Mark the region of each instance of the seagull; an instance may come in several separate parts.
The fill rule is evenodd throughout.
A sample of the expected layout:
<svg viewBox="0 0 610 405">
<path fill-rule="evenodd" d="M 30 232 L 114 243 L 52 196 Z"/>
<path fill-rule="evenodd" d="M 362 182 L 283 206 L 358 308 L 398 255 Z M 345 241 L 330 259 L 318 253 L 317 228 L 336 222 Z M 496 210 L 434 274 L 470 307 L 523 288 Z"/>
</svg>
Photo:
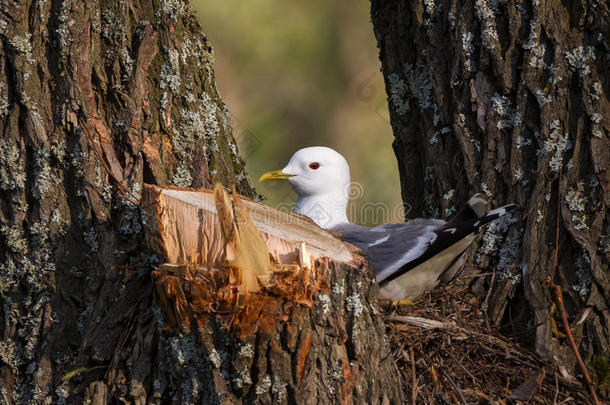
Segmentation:
<svg viewBox="0 0 610 405">
<path fill-rule="evenodd" d="M 498 218 L 514 208 L 514 203 L 487 212 L 487 198 L 479 193 L 470 198 L 465 206 L 450 220 L 416 218 L 402 223 L 386 224 L 375 227 L 366 227 L 350 223 L 346 215 L 351 183 L 349 165 L 342 155 L 328 147 L 316 146 L 297 150 L 283 169 L 267 172 L 260 176 L 259 182 L 287 180 L 298 195 L 294 212 L 310 217 L 318 226 L 340 233 L 344 240 L 361 249 L 374 272 L 380 287 L 380 295 L 397 302 L 407 302 L 432 289 L 441 282 L 449 281 L 453 278 L 463 263 L 463 254 L 474 239 L 476 230 Z"/>
</svg>

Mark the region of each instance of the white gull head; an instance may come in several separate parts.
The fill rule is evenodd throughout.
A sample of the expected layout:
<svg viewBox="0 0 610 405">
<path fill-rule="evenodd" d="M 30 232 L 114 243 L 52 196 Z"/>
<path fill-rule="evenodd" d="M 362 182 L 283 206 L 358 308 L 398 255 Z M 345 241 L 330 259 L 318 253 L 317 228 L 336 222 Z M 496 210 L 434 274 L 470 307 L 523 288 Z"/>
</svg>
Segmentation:
<svg viewBox="0 0 610 405">
<path fill-rule="evenodd" d="M 278 180 L 288 180 L 292 187 L 298 195 L 297 202 L 294 211 L 309 217 L 320 226 L 324 228 L 332 228 L 338 225 L 348 223 L 346 212 L 349 198 L 350 178 L 350 171 L 348 163 L 342 155 L 330 148 L 317 146 L 300 149 L 292 156 L 288 163 L 283 169 L 265 173 L 258 180 L 262 182 Z"/>
</svg>

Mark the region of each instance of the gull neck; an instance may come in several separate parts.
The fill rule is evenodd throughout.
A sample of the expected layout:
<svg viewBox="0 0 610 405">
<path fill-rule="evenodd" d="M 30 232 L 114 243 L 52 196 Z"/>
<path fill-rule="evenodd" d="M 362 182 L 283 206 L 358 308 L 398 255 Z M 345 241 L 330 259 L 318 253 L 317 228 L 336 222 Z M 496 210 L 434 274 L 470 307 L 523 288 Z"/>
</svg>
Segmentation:
<svg viewBox="0 0 610 405">
<path fill-rule="evenodd" d="M 294 212 L 310 217 L 318 226 L 328 229 L 341 224 L 349 223 L 346 215 L 348 199 L 341 191 L 340 193 L 334 193 L 310 195 L 298 197 Z"/>
</svg>

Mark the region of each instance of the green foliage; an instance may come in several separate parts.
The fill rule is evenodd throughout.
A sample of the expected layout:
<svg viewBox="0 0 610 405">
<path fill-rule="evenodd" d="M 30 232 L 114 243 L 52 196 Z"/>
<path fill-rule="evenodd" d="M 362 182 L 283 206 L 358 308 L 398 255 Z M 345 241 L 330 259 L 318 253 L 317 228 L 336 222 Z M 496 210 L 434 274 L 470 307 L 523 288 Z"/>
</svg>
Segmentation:
<svg viewBox="0 0 610 405">
<path fill-rule="evenodd" d="M 231 114 L 234 135 L 238 142 L 240 154 L 247 163 L 247 171 L 254 180 L 263 172 L 284 167 L 291 154 L 301 147 L 323 145 L 335 148 L 349 160 L 352 168 L 352 180 L 362 184 L 365 193 L 354 200 L 352 220 L 370 225 L 401 219 L 400 192 L 396 162 L 391 148 L 392 134 L 388 116 L 386 96 L 375 39 L 369 16 L 369 2 L 326 2 L 318 0 L 306 4 L 276 1 L 195 0 L 190 3 L 198 13 L 203 32 L 208 35 L 215 48 L 217 84 Z M 296 200 L 288 184 L 266 183 L 255 185 L 258 191 L 268 197 L 267 204 L 275 205 Z M 362 216 L 360 208 L 367 201 L 385 203 L 387 215 Z"/>
</svg>

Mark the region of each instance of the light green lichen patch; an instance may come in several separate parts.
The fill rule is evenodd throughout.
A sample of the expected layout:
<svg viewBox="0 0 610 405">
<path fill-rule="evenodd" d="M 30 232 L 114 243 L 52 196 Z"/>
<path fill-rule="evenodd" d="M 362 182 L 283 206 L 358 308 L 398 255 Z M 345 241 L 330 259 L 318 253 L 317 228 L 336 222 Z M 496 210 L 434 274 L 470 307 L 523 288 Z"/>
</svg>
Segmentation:
<svg viewBox="0 0 610 405">
<path fill-rule="evenodd" d="M 2 225 L 0 228 L 0 234 L 2 235 L 4 244 L 8 248 L 11 253 L 25 255 L 28 250 L 28 246 L 27 241 L 24 236 L 20 228 L 16 226 L 12 226 Z"/>
<path fill-rule="evenodd" d="M 160 4 L 160 8 L 156 11 L 155 15 L 160 22 L 163 16 L 165 16 L 171 20 L 171 21 L 176 22 L 178 19 L 186 14 L 188 10 L 187 6 L 185 2 L 181 0 L 162 0 Z"/>
<path fill-rule="evenodd" d="M 233 378 L 233 385 L 238 389 L 240 389 L 244 387 L 252 384 L 252 381 L 250 375 L 249 370 L 245 369 L 244 370 L 240 370 Z"/>
<path fill-rule="evenodd" d="M 273 378 L 273 383 L 271 388 L 271 392 L 274 394 L 276 403 L 277 402 L 282 402 L 286 396 L 286 387 L 287 383 L 282 381 L 278 377 L 274 375 Z"/>
<path fill-rule="evenodd" d="M 523 45 L 523 48 L 529 50 L 534 48 L 538 43 L 538 36 L 539 38 L 538 32 L 540 28 L 540 25 L 537 20 L 533 19 L 530 22 L 530 30 L 527 43 Z"/>
<path fill-rule="evenodd" d="M 535 93 L 536 98 L 540 107 L 542 107 L 552 101 L 552 97 L 550 93 L 549 94 L 545 93 L 542 89 L 537 89 Z"/>
<path fill-rule="evenodd" d="M 497 123 L 497 128 L 502 129 L 516 126 L 521 123 L 521 115 L 514 106 L 510 98 L 496 93 L 492 98 L 492 107 L 493 111 L 497 114 L 498 118 Z"/>
<path fill-rule="evenodd" d="M 343 282 L 341 284 L 337 283 L 333 284 L 333 285 L 331 290 L 333 294 L 338 295 L 343 295 L 345 292 L 345 288 Z"/>
<path fill-rule="evenodd" d="M 180 187 L 189 187 L 192 183 L 193 179 L 190 172 L 190 168 L 187 163 L 183 161 L 177 169 L 172 179 L 172 184 L 176 185 Z"/>
<path fill-rule="evenodd" d="M 565 152 L 572 147 L 567 133 L 563 134 L 562 133 L 561 125 L 559 120 L 554 120 L 550 125 L 550 134 L 544 141 L 543 146 L 537 151 L 537 155 L 539 156 L 551 155 L 551 159 L 549 165 L 552 171 L 558 172 L 563 162 Z"/>
<path fill-rule="evenodd" d="M 603 119 L 603 115 L 600 113 L 594 113 L 590 116 L 591 122 L 595 124 L 599 124 L 602 120 Z"/>
<path fill-rule="evenodd" d="M 576 263 L 576 269 L 577 283 L 572 285 L 572 289 L 578 293 L 581 299 L 586 300 L 589 294 L 592 281 L 591 264 L 589 257 L 585 250 L 583 248 L 582 254 L 577 258 Z"/>
<path fill-rule="evenodd" d="M 95 186 L 100 192 L 102 199 L 105 203 L 111 203 L 112 192 L 113 188 L 111 184 L 107 182 L 107 176 L 105 172 L 99 165 L 95 165 L 94 169 L 95 179 Z"/>
<path fill-rule="evenodd" d="M 205 51 L 200 41 L 196 39 L 192 39 L 187 37 L 183 41 L 181 47 L 181 52 L 180 54 L 183 64 L 186 65 L 192 60 L 194 60 L 197 67 L 201 68 L 205 62 Z"/>
<path fill-rule="evenodd" d="M 17 349 L 14 341 L 10 340 L 4 340 L 0 342 L 0 360 L 11 367 L 15 368 L 19 366 L 21 362 L 17 357 L 21 355 L 17 351 Z"/>
<path fill-rule="evenodd" d="M 495 8 L 493 3 L 491 4 L 486 0 L 475 0 L 475 9 L 478 20 L 482 23 L 481 36 L 482 44 L 486 49 L 491 50 L 495 49 L 499 41 L 496 28 L 495 13 Z"/>
<path fill-rule="evenodd" d="M 69 384 L 68 382 L 64 382 L 60 385 L 59 385 L 55 391 L 55 393 L 57 396 L 57 404 L 60 405 L 65 405 L 70 393 Z"/>
<path fill-rule="evenodd" d="M 63 139 L 59 141 L 55 140 L 51 140 L 50 150 L 51 154 L 55 160 L 56 159 L 61 165 L 62 163 L 63 165 L 66 154 L 66 147 L 65 140 Z"/>
<path fill-rule="evenodd" d="M 139 21 L 135 32 L 139 41 L 143 40 L 146 29 L 149 25 L 151 25 L 150 21 L 146 20 L 143 20 Z"/>
<path fill-rule="evenodd" d="M 521 149 L 532 144 L 532 139 L 525 137 L 522 133 L 518 133 L 515 139 L 515 145 L 517 149 Z"/>
<path fill-rule="evenodd" d="M 474 59 L 474 55 L 475 49 L 472 41 L 474 37 L 471 32 L 464 32 L 462 36 L 462 47 L 464 62 L 464 67 L 466 72 L 469 73 L 474 72 L 476 68 Z"/>
<path fill-rule="evenodd" d="M 91 17 L 91 27 L 94 33 L 101 34 L 102 30 L 101 13 L 99 9 L 96 9 L 94 13 Z"/>
<path fill-rule="evenodd" d="M 104 9 L 101 14 L 101 31 L 102 37 L 108 40 L 115 41 L 121 41 L 124 35 L 124 27 L 121 21 L 115 14 L 113 10 L 109 9 Z"/>
<path fill-rule="evenodd" d="M 160 77 L 160 88 L 164 90 L 168 90 L 177 95 L 180 87 L 181 81 L 179 54 L 177 49 L 166 47 L 164 48 L 165 54 L 165 61 L 161 68 Z"/>
<path fill-rule="evenodd" d="M 513 173 L 513 179 L 517 181 L 523 180 L 522 179 L 524 174 L 522 169 L 519 166 Z"/>
<path fill-rule="evenodd" d="M 60 11 L 58 17 L 58 21 L 59 23 L 56 29 L 57 38 L 60 51 L 62 57 L 66 57 L 68 48 L 72 41 L 73 41 L 72 34 L 69 28 L 72 22 L 70 18 L 70 14 L 72 10 L 72 5 L 68 2 L 64 0 L 61 4 Z"/>
<path fill-rule="evenodd" d="M 24 167 L 24 160 L 19 148 L 15 142 L 11 139 L 0 139 L 0 189 L 7 191 L 23 189 L 25 184 L 26 177 Z"/>
<path fill-rule="evenodd" d="M 499 259 L 497 267 L 498 281 L 501 282 L 508 279 L 513 285 L 518 283 L 521 279 L 521 272 L 516 271 L 512 271 L 514 263 L 520 248 L 522 230 L 512 230 L 502 243 L 502 246 L 499 251 Z"/>
<path fill-rule="evenodd" d="M 84 176 L 84 172 L 88 156 L 87 152 L 83 152 L 79 143 L 74 144 L 74 149 L 70 156 L 70 162 L 74 170 L 74 174 L 77 181 Z"/>
<path fill-rule="evenodd" d="M 584 194 L 584 182 L 580 180 L 577 184 L 576 188 L 571 188 L 567 193 L 565 197 L 565 201 L 570 211 L 575 212 L 584 212 L 587 200 L 587 198 Z"/>
<path fill-rule="evenodd" d="M 125 215 L 121 218 L 120 223 L 119 233 L 122 235 L 130 235 L 140 233 L 142 230 L 142 225 L 139 218 L 137 206 L 129 206 Z"/>
<path fill-rule="evenodd" d="M 221 358 L 216 349 L 214 348 L 212 348 L 209 352 L 209 357 L 212 364 L 215 368 L 220 368 L 222 361 L 221 363 Z"/>
<path fill-rule="evenodd" d="M 510 213 L 509 213 L 494 221 L 487 227 L 483 236 L 481 245 L 477 253 L 477 263 L 481 263 L 482 255 L 492 256 L 501 252 L 502 248 L 502 243 L 506 234 L 509 230 L 511 225 L 517 222 L 517 219 Z M 512 262 L 509 257 L 504 263 Z M 503 255 L 507 255 L 504 252 Z"/>
<path fill-rule="evenodd" d="M 59 183 L 58 177 L 54 174 L 49 161 L 51 154 L 49 150 L 45 148 L 42 148 L 35 152 L 34 163 L 35 170 L 34 171 L 35 178 L 34 185 L 32 189 L 32 195 L 38 199 L 42 199 L 46 193 L 48 193 L 54 185 Z"/>
<path fill-rule="evenodd" d="M 325 315 L 329 314 L 330 310 L 331 301 L 330 297 L 326 294 L 320 293 L 322 294 L 318 294 L 317 299 L 320 303 L 322 308 L 322 313 Z"/>
<path fill-rule="evenodd" d="M 261 395 L 269 392 L 270 389 L 272 385 L 271 378 L 268 374 L 262 378 L 262 379 L 256 386 L 255 391 L 257 395 Z"/>
<path fill-rule="evenodd" d="M 51 219 L 51 224 L 55 226 L 55 231 L 58 235 L 62 236 L 66 234 L 68 227 L 70 224 L 69 220 L 63 218 L 60 212 L 59 208 L 55 208 L 52 214 Z"/>
<path fill-rule="evenodd" d="M 207 93 L 202 93 L 197 100 L 193 109 L 180 109 L 178 125 L 173 131 L 172 144 L 176 156 L 181 159 L 181 163 L 177 168 L 172 180 L 174 184 L 185 187 L 191 186 L 192 181 L 191 168 L 187 163 L 191 160 L 192 153 L 199 153 L 202 149 L 206 154 L 207 160 L 210 161 L 213 153 L 219 152 L 218 137 L 220 133 L 220 128 L 218 120 L 218 107 L 215 101 L 211 99 Z"/>
<path fill-rule="evenodd" d="M 583 47 L 584 46 L 579 46 L 569 51 L 566 52 L 565 55 L 570 70 L 581 75 L 582 76 L 586 76 L 590 74 L 591 70 L 589 66 L 589 62 L 594 61 L 596 58 L 593 47 L 589 46 Z"/>
<path fill-rule="evenodd" d="M 404 67 L 404 72 L 408 86 L 412 96 L 418 101 L 418 104 L 421 109 L 431 109 L 435 107 L 432 102 L 432 98 L 431 94 L 432 90 L 432 82 L 431 67 L 423 64 L 418 59 L 418 63 L 415 66 L 407 63 Z"/>
<path fill-rule="evenodd" d="M 0 81 L 0 118 L 1 118 L 7 115 L 9 106 L 8 99 L 8 95 L 6 91 L 6 88 L 5 83 Z"/>
<path fill-rule="evenodd" d="M 545 66 L 544 62 L 544 58 L 546 53 L 546 44 L 535 44 L 531 49 L 529 62 L 529 66 L 535 69 L 541 69 Z"/>
<path fill-rule="evenodd" d="M 240 348 L 239 355 L 240 356 L 248 358 L 252 358 L 254 356 L 254 352 L 252 344 L 248 343 L 244 345 L 243 344 Z"/>
<path fill-rule="evenodd" d="M 133 73 L 134 61 L 131 56 L 129 51 L 126 47 L 122 47 L 119 52 L 119 58 L 123 74 L 122 73 L 121 80 L 128 81 L 131 77 Z"/>
<path fill-rule="evenodd" d="M 29 64 L 33 64 L 35 61 L 32 54 L 32 46 L 31 41 L 32 35 L 29 33 L 27 33 L 23 36 L 15 36 L 9 39 L 9 43 L 15 50 L 19 54 L 23 56 Z"/>
<path fill-rule="evenodd" d="M 356 317 L 360 316 L 362 313 L 364 308 L 360 297 L 359 293 L 355 292 L 349 296 L 345 299 L 346 305 L 347 310 L 352 313 Z"/>
<path fill-rule="evenodd" d="M 591 86 L 591 88 L 589 96 L 592 102 L 594 102 L 599 101 L 603 93 L 603 88 L 600 82 L 594 82 Z"/>
<path fill-rule="evenodd" d="M 164 354 L 162 367 L 168 372 L 170 387 L 175 394 L 171 401 L 176 403 L 189 404 L 201 403 L 203 392 L 208 388 L 202 384 L 207 380 L 202 379 L 201 370 L 206 368 L 201 365 L 209 358 L 204 347 L 198 344 L 193 334 L 185 336 L 175 336 L 167 338 L 163 338 L 159 340 L 159 349 Z"/>
<path fill-rule="evenodd" d="M 90 252 L 95 252 L 99 250 L 99 241 L 97 231 L 92 227 L 87 231 L 83 232 L 83 238 L 85 242 L 90 248 Z"/>
<path fill-rule="evenodd" d="M 18 394 L 17 403 L 30 403 L 38 396 L 35 381 L 38 365 L 36 359 L 37 347 L 44 317 L 50 297 L 48 295 L 48 283 L 49 275 L 55 272 L 54 257 L 54 246 L 49 227 L 49 219 L 43 216 L 40 220 L 25 226 L 29 239 L 21 228 L 4 225 L 0 227 L 0 244 L 6 248 L 4 260 L 0 266 L 0 296 L 12 307 L 5 320 L 6 327 L 18 332 L 10 342 L 6 341 L 0 351 L 4 351 L 4 356 L 9 356 L 18 367 L 22 367 L 25 371 L 17 383 L 14 391 Z M 10 304 L 12 293 L 16 288 L 26 293 L 21 293 L 19 302 L 14 306 Z M 50 322 L 56 322 L 55 314 L 51 314 Z"/>
<path fill-rule="evenodd" d="M 562 80 L 562 76 L 560 76 L 558 72 L 558 68 L 554 65 L 552 64 L 550 65 L 545 65 L 545 69 L 549 74 L 549 82 L 554 85 L 558 83 Z"/>
<path fill-rule="evenodd" d="M 408 102 L 405 99 L 407 92 L 407 86 L 400 78 L 395 72 L 387 76 L 390 84 L 390 100 L 393 106 L 396 113 L 400 115 L 405 115 L 409 110 Z"/>
</svg>

